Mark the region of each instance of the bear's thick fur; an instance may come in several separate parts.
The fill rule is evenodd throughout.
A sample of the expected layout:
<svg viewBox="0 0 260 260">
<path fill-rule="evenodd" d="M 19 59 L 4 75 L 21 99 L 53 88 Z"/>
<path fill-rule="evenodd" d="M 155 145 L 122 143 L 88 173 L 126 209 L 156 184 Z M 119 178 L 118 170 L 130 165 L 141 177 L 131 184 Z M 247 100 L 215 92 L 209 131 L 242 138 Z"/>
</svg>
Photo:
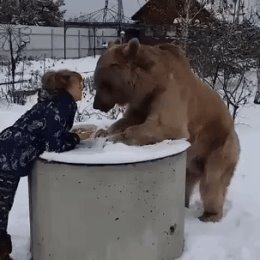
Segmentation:
<svg viewBox="0 0 260 260">
<path fill-rule="evenodd" d="M 223 215 L 223 206 L 227 189 L 229 185 L 239 158 L 240 148 L 238 137 L 234 129 L 234 123 L 226 106 L 218 94 L 205 84 L 192 72 L 189 63 L 181 49 L 172 44 L 162 44 L 154 46 L 143 45 L 136 39 L 131 39 L 127 44 L 114 44 L 101 56 L 97 64 L 94 75 L 94 80 L 96 88 L 96 93 L 93 108 L 108 112 L 115 104 L 127 105 L 127 109 L 123 117 L 112 125 L 107 131 L 110 141 L 121 142 L 131 145 L 141 145 L 152 144 L 167 139 L 187 138 L 191 144 L 187 154 L 186 199 L 185 204 L 189 206 L 190 197 L 195 184 L 200 181 L 200 192 L 204 207 L 204 212 L 199 220 L 206 221 L 219 221 Z"/>
</svg>

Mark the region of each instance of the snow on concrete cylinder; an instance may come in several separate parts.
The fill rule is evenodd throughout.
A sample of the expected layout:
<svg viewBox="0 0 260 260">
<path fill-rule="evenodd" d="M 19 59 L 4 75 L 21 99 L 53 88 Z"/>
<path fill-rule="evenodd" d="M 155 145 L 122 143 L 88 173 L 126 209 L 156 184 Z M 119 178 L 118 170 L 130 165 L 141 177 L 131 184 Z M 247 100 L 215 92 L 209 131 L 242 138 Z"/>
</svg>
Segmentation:
<svg viewBox="0 0 260 260">
<path fill-rule="evenodd" d="M 31 241 L 32 259 L 38 260 L 140 260 L 171 260 L 178 257 L 182 254 L 184 241 L 184 202 L 185 184 L 186 150 L 189 145 L 186 141 L 178 141 L 166 141 L 155 145 L 140 147 L 130 147 L 120 144 L 110 144 L 100 148 L 84 143 L 78 149 L 60 154 L 46 153 L 37 162 L 29 181 L 30 195 Z"/>
</svg>

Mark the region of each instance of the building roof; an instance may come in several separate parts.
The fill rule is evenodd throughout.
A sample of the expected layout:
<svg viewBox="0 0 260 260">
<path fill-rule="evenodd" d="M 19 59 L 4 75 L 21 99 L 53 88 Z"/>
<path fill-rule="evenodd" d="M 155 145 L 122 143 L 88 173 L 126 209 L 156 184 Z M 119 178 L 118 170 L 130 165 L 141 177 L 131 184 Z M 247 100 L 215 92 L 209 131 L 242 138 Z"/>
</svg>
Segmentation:
<svg viewBox="0 0 260 260">
<path fill-rule="evenodd" d="M 185 18 L 187 13 L 185 4 L 183 0 L 150 0 L 142 7 L 132 16 L 132 20 L 142 23 L 147 24 L 165 25 L 169 25 L 174 23 L 178 23 L 178 19 Z M 191 5 L 189 9 L 189 16 L 194 23 L 197 19 L 201 23 L 208 23 L 215 20 L 214 16 L 208 11 L 196 0 L 192 0 Z"/>
</svg>

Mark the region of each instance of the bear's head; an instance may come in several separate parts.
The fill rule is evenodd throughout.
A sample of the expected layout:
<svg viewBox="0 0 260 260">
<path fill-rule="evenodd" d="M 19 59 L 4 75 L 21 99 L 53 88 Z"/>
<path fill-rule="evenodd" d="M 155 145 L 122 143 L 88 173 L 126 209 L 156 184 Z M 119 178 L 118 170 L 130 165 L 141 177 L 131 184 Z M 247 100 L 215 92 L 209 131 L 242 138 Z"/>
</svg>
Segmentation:
<svg viewBox="0 0 260 260">
<path fill-rule="evenodd" d="M 107 112 L 117 104 L 120 105 L 125 105 L 131 103 L 137 96 L 137 86 L 140 90 L 141 86 L 138 82 L 141 74 L 150 70 L 152 66 L 152 63 L 149 58 L 145 58 L 142 53 L 143 49 L 137 38 L 133 38 L 127 43 L 122 44 L 116 43 L 112 44 L 99 59 L 94 74 L 94 83 L 96 91 L 93 107 L 94 109 L 98 109 L 104 112 Z"/>
</svg>

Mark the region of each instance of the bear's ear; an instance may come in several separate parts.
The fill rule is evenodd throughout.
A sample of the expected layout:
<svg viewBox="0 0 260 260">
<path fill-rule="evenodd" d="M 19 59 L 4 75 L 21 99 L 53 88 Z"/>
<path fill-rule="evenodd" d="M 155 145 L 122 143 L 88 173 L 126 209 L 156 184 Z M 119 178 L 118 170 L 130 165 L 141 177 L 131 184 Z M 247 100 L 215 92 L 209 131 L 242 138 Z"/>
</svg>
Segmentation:
<svg viewBox="0 0 260 260">
<path fill-rule="evenodd" d="M 115 45 L 117 45 L 121 43 L 119 39 L 114 40 L 116 41 L 110 41 L 108 44 L 108 49 Z"/>
<path fill-rule="evenodd" d="M 132 38 L 128 43 L 124 51 L 124 54 L 128 57 L 135 57 L 137 55 L 140 45 L 140 43 L 138 39 L 136 38 Z"/>
</svg>

